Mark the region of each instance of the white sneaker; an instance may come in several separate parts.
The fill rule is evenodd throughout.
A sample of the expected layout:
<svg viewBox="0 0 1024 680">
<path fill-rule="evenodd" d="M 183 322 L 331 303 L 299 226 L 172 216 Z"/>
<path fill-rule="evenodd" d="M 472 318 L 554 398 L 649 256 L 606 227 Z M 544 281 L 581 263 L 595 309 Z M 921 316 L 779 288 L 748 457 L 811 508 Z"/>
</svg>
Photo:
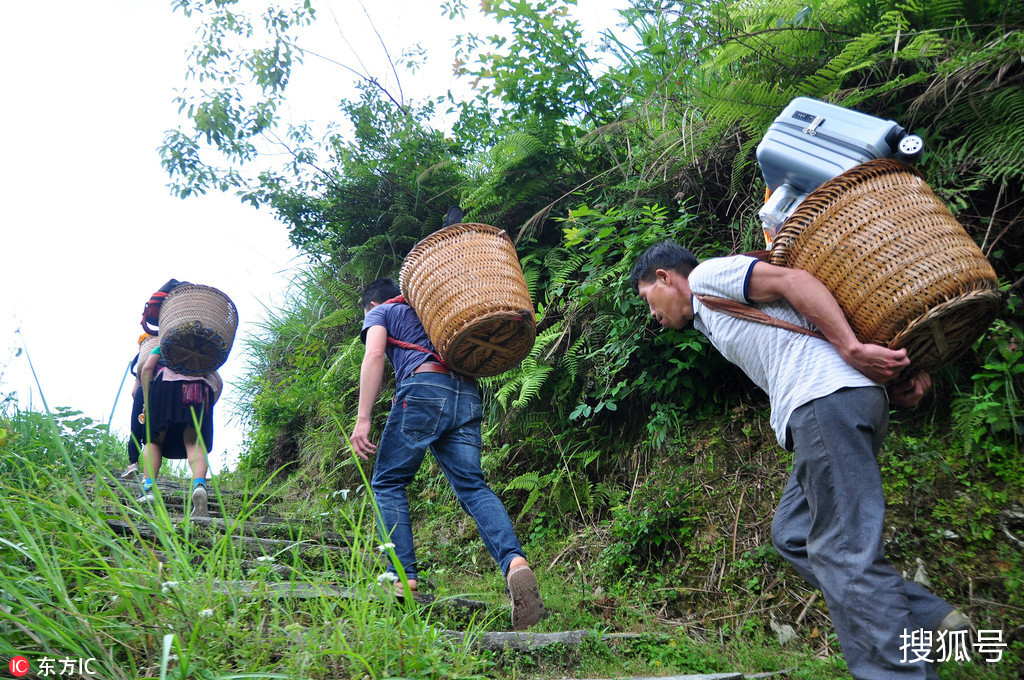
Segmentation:
<svg viewBox="0 0 1024 680">
<path fill-rule="evenodd" d="M 152 488 L 146 489 L 144 488 L 141 495 L 135 500 L 140 503 L 155 502 L 155 495 Z"/>
<path fill-rule="evenodd" d="M 208 492 L 205 485 L 200 484 L 195 486 L 192 492 L 192 505 L 191 516 L 197 518 L 209 518 L 208 505 Z"/>
</svg>

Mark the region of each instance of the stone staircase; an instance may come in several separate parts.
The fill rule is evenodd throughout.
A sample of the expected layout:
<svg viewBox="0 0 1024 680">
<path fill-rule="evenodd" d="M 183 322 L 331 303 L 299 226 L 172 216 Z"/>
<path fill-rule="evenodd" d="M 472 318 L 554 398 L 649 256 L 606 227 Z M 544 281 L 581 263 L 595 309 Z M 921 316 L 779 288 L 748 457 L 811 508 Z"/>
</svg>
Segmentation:
<svg viewBox="0 0 1024 680">
<path fill-rule="evenodd" d="M 188 484 L 165 478 L 158 480 L 159 502 L 141 504 L 134 500 L 141 495 L 140 481 L 136 479 L 120 480 L 107 478 L 94 480 L 94 489 L 103 500 L 109 516 L 107 523 L 114 532 L 152 552 L 158 561 L 167 564 L 169 559 L 159 548 L 157 522 L 177 533 L 188 532 L 188 538 L 197 548 L 208 548 L 227 537 L 245 558 L 238 563 L 246 573 L 275 574 L 276 582 L 265 579 L 239 580 L 213 579 L 209 584 L 214 591 L 232 597 L 260 599 L 367 598 L 371 600 L 393 597 L 384 590 L 375 594 L 373 588 L 352 588 L 350 575 L 331 566 L 345 563 L 351 555 L 352 538 L 323 529 L 318 522 L 259 514 L 264 504 L 230 490 L 211 488 L 208 502 L 209 518 L 189 518 L 190 503 L 186 489 Z M 550 633 L 518 632 L 488 632 L 473 635 L 469 641 L 476 648 L 500 653 L 531 652 L 559 644 L 564 649 L 576 649 L 595 633 L 586 629 Z M 446 609 L 451 619 L 465 621 L 486 611 L 487 603 L 460 597 L 435 598 L 426 593 L 414 593 L 414 599 L 420 606 Z M 656 680 L 739 680 L 784 675 L 785 671 L 763 674 L 723 673 L 702 675 L 658 676 Z M 641 635 L 614 633 L 600 636 L 610 644 Z M 454 639 L 465 639 L 467 632 L 450 630 L 443 633 Z M 245 503 L 244 519 L 237 519 Z M 629 680 L 652 680 L 656 678 L 637 677 Z"/>
</svg>

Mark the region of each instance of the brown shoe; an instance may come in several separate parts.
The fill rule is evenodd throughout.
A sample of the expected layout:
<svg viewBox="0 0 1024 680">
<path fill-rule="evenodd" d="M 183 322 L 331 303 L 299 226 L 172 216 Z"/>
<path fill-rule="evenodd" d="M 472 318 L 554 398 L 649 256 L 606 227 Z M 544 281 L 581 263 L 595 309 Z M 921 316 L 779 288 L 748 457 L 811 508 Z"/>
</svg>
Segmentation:
<svg viewBox="0 0 1024 680">
<path fill-rule="evenodd" d="M 522 566 L 511 570 L 508 574 L 507 581 L 512 604 L 511 621 L 513 630 L 524 630 L 532 626 L 546 616 L 546 611 L 543 604 L 535 575 L 528 566 Z"/>
</svg>

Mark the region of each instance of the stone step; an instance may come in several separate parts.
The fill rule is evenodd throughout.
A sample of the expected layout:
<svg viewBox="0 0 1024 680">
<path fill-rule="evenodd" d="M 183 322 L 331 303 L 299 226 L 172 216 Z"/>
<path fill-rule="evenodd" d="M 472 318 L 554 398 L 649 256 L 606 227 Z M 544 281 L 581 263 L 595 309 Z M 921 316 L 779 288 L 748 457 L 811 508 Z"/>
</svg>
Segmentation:
<svg viewBox="0 0 1024 680">
<path fill-rule="evenodd" d="M 243 571 L 248 574 L 256 572 L 268 572 L 274 574 L 284 580 L 294 580 L 301 579 L 311 582 L 338 583 L 348 583 L 355 579 L 346 571 L 337 571 L 326 572 L 297 568 L 291 565 L 275 561 L 263 561 L 255 560 L 241 560 L 238 564 Z"/>
<path fill-rule="evenodd" d="M 86 482 L 86 486 L 96 487 L 102 485 L 114 490 L 124 489 L 129 493 L 135 493 L 140 489 L 143 478 L 140 474 L 129 478 L 123 479 L 111 477 L 96 477 Z M 187 489 L 191 489 L 192 482 L 188 479 L 182 479 L 164 476 L 158 476 L 156 484 L 160 487 L 162 491 L 167 490 L 183 492 Z M 230 488 L 218 486 L 221 495 L 227 497 L 240 497 L 246 494 L 229 489 Z M 210 488 L 215 485 L 215 481 L 207 481 Z"/>
<path fill-rule="evenodd" d="M 748 680 L 755 676 L 747 676 L 742 673 L 718 673 L 714 674 L 695 674 L 664 676 L 637 676 L 625 678 L 609 679 L 578 679 L 581 680 Z"/>
<path fill-rule="evenodd" d="M 351 538 L 329 531 L 318 531 L 311 529 L 296 529 L 288 524 L 272 522 L 268 523 L 259 518 L 244 522 L 226 520 L 218 513 L 211 510 L 209 518 L 190 517 L 189 522 L 195 527 L 200 527 L 223 534 L 229 531 L 236 535 L 307 543 L 311 542 L 330 546 L 351 547 L 353 542 Z M 128 524 L 138 525 L 142 523 L 123 519 L 109 519 L 108 524 L 122 535 L 133 534 L 133 530 Z M 177 511 L 183 508 L 167 507 L 169 520 L 173 528 L 185 522 L 185 514 Z M 158 514 L 147 514 L 147 523 L 152 530 L 152 521 L 157 520 Z M 153 535 L 151 531 L 146 537 Z"/>
<path fill-rule="evenodd" d="M 225 536 L 236 544 L 243 553 L 249 556 L 273 556 L 277 562 L 290 563 L 297 557 L 305 564 L 316 566 L 322 564 L 324 555 L 330 555 L 332 560 L 339 561 L 347 558 L 350 553 L 348 548 L 310 540 L 299 541 L 232 534 L 228 535 L 223 532 L 210 531 L 208 526 L 202 526 L 203 523 L 210 524 L 219 521 L 215 519 L 203 520 L 192 518 L 190 522 L 193 530 L 193 538 L 199 547 L 208 548 Z M 149 522 L 134 522 L 117 519 L 108 519 L 107 524 L 119 535 L 132 537 L 137 536 L 146 540 L 155 540 L 157 533 Z"/>
<path fill-rule="evenodd" d="M 591 631 L 585 630 L 574 630 L 570 631 L 549 633 L 536 633 L 527 631 L 519 632 L 515 631 L 505 632 L 488 632 L 471 636 L 470 642 L 473 647 L 493 652 L 531 652 L 552 645 L 557 644 L 567 647 L 579 647 L 588 636 L 592 635 Z M 461 631 L 453 631 L 447 630 L 442 633 L 453 640 L 466 641 L 466 633 Z"/>
<path fill-rule="evenodd" d="M 395 598 L 384 588 L 379 588 L 377 592 L 366 593 L 357 589 L 331 583 L 310 581 L 270 583 L 258 581 L 238 581 L 214 580 L 210 584 L 213 591 L 228 596 L 278 599 L 282 598 L 302 600 L 322 598 L 365 599 L 372 601 L 380 601 Z M 455 597 L 438 599 L 422 593 L 413 593 L 413 599 L 418 605 L 458 610 L 460 614 L 467 615 L 485 611 L 487 607 L 486 603 L 465 598 Z"/>
</svg>

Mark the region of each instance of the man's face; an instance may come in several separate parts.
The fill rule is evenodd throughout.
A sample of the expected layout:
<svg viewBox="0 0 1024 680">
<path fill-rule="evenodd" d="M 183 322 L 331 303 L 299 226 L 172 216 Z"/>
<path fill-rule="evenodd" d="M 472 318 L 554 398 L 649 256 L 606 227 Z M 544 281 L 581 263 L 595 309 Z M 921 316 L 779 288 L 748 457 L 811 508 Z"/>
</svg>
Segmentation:
<svg viewBox="0 0 1024 680">
<path fill-rule="evenodd" d="M 688 282 L 686 278 L 674 271 L 658 269 L 654 282 L 639 281 L 638 294 L 649 306 L 651 316 L 664 328 L 685 328 L 693 318 L 693 313 Z"/>
</svg>

